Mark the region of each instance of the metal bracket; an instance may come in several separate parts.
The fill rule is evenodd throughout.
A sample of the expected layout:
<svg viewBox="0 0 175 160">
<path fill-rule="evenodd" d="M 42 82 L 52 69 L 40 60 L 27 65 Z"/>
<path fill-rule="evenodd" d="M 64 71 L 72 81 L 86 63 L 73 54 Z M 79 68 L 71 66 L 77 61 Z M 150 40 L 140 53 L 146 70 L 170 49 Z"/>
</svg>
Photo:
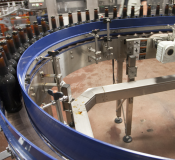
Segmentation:
<svg viewBox="0 0 175 160">
<path fill-rule="evenodd" d="M 1 160 L 5 160 L 6 158 L 11 157 L 13 160 L 14 156 L 12 152 L 8 146 L 5 151 L 1 152 L 0 153 L 0 158 Z"/>
<path fill-rule="evenodd" d="M 88 33 L 95 37 L 95 48 L 94 50 L 91 46 L 87 48 L 89 49 L 88 50 L 95 53 L 95 56 L 88 56 L 88 61 L 91 62 L 91 60 L 95 60 L 97 65 L 98 63 L 98 62 L 101 58 L 101 51 L 99 51 L 98 41 L 99 35 L 97 34 L 99 31 L 99 29 L 95 29 L 94 31 L 93 29 L 91 33 Z"/>
<path fill-rule="evenodd" d="M 128 67 L 128 75 L 129 79 L 133 79 L 133 78 L 137 77 L 137 68 L 139 67 Z"/>
</svg>

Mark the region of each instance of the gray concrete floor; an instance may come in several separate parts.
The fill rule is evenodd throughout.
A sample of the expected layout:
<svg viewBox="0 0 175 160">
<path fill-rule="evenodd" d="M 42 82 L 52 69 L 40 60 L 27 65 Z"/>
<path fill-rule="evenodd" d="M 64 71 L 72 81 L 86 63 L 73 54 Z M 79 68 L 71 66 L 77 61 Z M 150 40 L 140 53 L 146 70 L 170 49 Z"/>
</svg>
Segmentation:
<svg viewBox="0 0 175 160">
<path fill-rule="evenodd" d="M 132 135 L 133 141 L 128 144 L 124 143 L 122 139 L 125 134 L 124 129 L 124 122 L 120 124 L 115 124 L 114 120 L 116 117 L 115 109 L 116 110 L 116 101 L 95 105 L 88 113 L 94 135 L 95 138 L 108 143 L 137 151 L 143 152 L 156 155 L 175 159 L 175 113 L 174 109 L 175 99 L 175 90 L 171 90 L 173 91 L 168 91 L 134 98 L 133 118 L 132 129 Z M 64 79 L 66 83 L 71 84 L 72 93 L 75 98 L 77 97 L 87 89 L 93 87 L 104 85 L 112 84 L 112 65 L 111 61 L 106 61 L 98 64 L 94 64 L 81 69 L 69 75 Z M 135 80 L 145 79 L 162 76 L 175 74 L 175 63 L 162 64 L 155 59 L 151 59 L 149 60 L 143 60 L 137 61 L 138 71 L 138 75 Z M 1 144 L 0 147 L 0 151 L 4 150 L 7 145 L 7 143 L 2 133 L 0 133 Z M 124 62 L 123 68 L 124 68 L 123 78 L 123 82 L 127 82 L 127 77 L 125 74 L 126 67 Z M 115 71 L 117 66 L 115 62 Z M 123 106 L 125 108 L 125 102 Z"/>
</svg>

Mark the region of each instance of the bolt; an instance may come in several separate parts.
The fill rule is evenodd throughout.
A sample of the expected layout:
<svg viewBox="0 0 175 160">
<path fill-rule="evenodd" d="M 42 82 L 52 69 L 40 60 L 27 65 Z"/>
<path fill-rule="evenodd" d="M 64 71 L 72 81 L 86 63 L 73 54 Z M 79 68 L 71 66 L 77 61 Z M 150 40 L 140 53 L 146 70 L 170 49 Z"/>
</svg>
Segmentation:
<svg viewBox="0 0 175 160">
<path fill-rule="evenodd" d="M 73 57 L 75 56 L 71 56 L 71 59 L 75 58 Z"/>
<path fill-rule="evenodd" d="M 34 91 L 34 87 L 32 87 L 31 86 L 30 91 Z"/>
</svg>

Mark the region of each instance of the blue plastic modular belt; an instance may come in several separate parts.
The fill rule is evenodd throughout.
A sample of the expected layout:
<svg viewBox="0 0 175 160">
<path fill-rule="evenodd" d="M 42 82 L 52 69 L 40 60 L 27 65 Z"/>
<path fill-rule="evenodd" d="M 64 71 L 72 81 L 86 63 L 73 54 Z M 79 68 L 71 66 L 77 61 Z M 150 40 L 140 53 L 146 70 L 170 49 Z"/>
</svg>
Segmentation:
<svg viewBox="0 0 175 160">
<path fill-rule="evenodd" d="M 36 57 L 44 51 L 54 45 L 61 42 L 66 40 L 83 34 L 88 33 L 95 29 L 106 30 L 106 25 L 102 22 L 92 22 L 67 28 L 56 32 L 41 39 L 28 48 L 22 56 L 19 61 L 17 69 L 18 79 L 20 83 L 22 90 L 25 103 L 27 107 L 28 114 L 29 114 L 32 121 L 40 133 L 57 149 L 63 153 L 63 154 L 71 159 L 80 160 L 98 160 L 96 159 L 105 160 L 115 160 L 117 159 L 124 160 L 128 159 L 133 160 L 151 160 L 166 159 L 163 158 L 138 152 L 126 149 L 109 144 L 87 136 L 71 128 L 66 126 L 55 119 L 46 113 L 36 105 L 36 104 L 29 96 L 26 91 L 24 87 L 25 77 L 27 70 Z M 112 29 L 135 28 L 141 27 L 152 26 L 167 26 L 167 24 L 173 25 L 175 21 L 175 17 L 171 16 L 163 17 L 151 17 L 127 19 L 123 19 L 113 20 L 109 27 Z M 169 29 L 160 30 L 150 30 L 153 31 L 165 31 Z M 137 33 L 136 29 L 130 34 Z M 119 34 L 125 34 L 124 32 Z"/>
<path fill-rule="evenodd" d="M 3 109 L 0 102 L 0 125 L 10 146 L 14 155 L 18 158 L 21 159 L 22 156 L 24 159 L 31 160 L 44 159 L 51 160 L 55 159 L 55 158 L 42 151 L 42 150 L 33 144 L 16 130 L 10 123 L 6 118 L 2 111 Z M 1 99 L 0 101 L 1 103 Z"/>
</svg>

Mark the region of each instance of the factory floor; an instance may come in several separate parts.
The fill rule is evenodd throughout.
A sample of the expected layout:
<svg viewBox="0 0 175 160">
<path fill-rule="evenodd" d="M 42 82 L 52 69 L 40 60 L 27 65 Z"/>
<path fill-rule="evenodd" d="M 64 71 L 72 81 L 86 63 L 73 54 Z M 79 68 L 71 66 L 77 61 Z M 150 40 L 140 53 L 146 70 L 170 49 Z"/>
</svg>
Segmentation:
<svg viewBox="0 0 175 160">
<path fill-rule="evenodd" d="M 113 123 L 116 116 L 116 102 L 114 101 L 96 105 L 88 112 L 89 117 L 94 136 L 96 139 L 115 145 L 133 150 L 156 155 L 175 159 L 175 95 L 175 90 L 171 90 L 173 91 L 169 91 L 148 95 L 142 96 L 134 98 L 132 133 L 131 135 L 134 140 L 130 143 L 123 143 L 123 136 L 125 135 L 125 131 L 124 122 L 120 124 Z M 81 69 L 69 75 L 64 79 L 66 83 L 71 84 L 71 86 L 73 97 L 77 97 L 88 88 L 112 84 L 112 61 L 106 61 L 98 64 L 94 64 Z M 138 73 L 136 79 L 137 80 L 145 79 L 162 76 L 175 74 L 175 63 L 162 64 L 155 59 L 148 60 L 141 60 L 137 61 Z M 123 67 L 124 68 L 123 75 L 123 82 L 127 82 L 126 69 L 125 61 Z M 126 103 L 123 104 L 124 112 L 126 109 Z M 115 71 L 117 66 L 115 62 Z"/>
<path fill-rule="evenodd" d="M 116 117 L 116 101 L 95 105 L 88 113 L 91 125 L 93 132 L 95 138 L 108 143 L 133 150 L 156 155 L 175 159 L 175 110 L 173 110 L 175 105 L 175 90 L 171 90 L 173 91 L 169 91 L 143 96 L 134 98 L 132 133 L 131 135 L 134 140 L 130 143 L 123 143 L 123 137 L 125 134 L 124 122 L 120 124 L 113 123 Z M 97 64 L 94 64 L 81 69 L 67 76 L 64 80 L 66 83 L 71 84 L 72 93 L 75 98 L 82 94 L 86 89 L 99 86 L 112 84 L 112 64 L 111 60 Z M 162 64 L 155 59 L 148 60 L 141 60 L 137 61 L 138 73 L 136 79 L 137 80 L 145 79 L 162 76 L 175 74 L 175 63 Z M 7 143 L 3 135 L 3 132 L 0 132 L 0 152 L 4 150 L 7 145 Z M 126 66 L 124 61 L 123 83 L 127 81 L 127 77 L 125 74 Z M 115 78 L 116 76 L 116 66 L 117 66 L 115 61 Z M 126 102 L 123 106 L 125 111 Z"/>
</svg>

